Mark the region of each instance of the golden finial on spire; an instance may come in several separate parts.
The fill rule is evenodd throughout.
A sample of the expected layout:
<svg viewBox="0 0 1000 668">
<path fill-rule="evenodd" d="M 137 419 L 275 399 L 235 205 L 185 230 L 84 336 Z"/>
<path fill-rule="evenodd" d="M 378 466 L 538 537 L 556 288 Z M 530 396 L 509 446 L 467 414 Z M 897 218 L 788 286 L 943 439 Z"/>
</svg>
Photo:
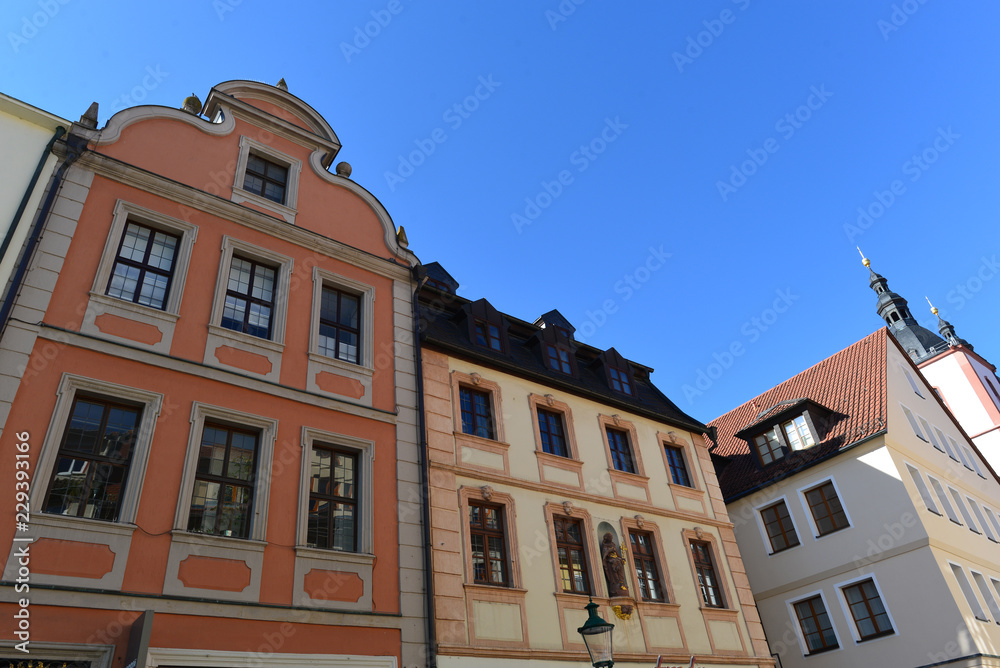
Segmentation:
<svg viewBox="0 0 1000 668">
<path fill-rule="evenodd" d="M 857 247 L 858 251 L 862 258 L 862 262 L 865 267 L 870 267 L 870 260 L 864 256 L 863 252 L 860 249 L 860 247 Z"/>
<path fill-rule="evenodd" d="M 931 312 L 936 316 L 938 315 L 938 309 L 930 302 L 929 298 L 925 296 L 925 298 L 931 308 Z"/>
</svg>

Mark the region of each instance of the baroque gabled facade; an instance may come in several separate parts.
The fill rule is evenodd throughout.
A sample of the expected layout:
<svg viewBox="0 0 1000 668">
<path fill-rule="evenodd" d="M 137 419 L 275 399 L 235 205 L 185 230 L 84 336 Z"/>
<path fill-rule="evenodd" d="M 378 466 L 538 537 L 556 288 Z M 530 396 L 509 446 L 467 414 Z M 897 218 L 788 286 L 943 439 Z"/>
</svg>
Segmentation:
<svg viewBox="0 0 1000 668">
<path fill-rule="evenodd" d="M 146 106 L 119 111 L 99 130 L 94 107 L 54 146 L 60 169 L 48 185 L 56 197 L 37 211 L 41 242 L 25 259 L 25 280 L 9 292 L 14 307 L 0 343 L 5 368 L 19 371 L 4 378 L 2 452 L 12 454 L 0 460 L 0 476 L 8 480 L 28 471 L 30 519 L 0 527 L 5 553 L 3 616 L 24 615 L 23 636 L 4 636 L 5 658 L 20 659 L 14 643 L 29 640 L 32 660 L 98 668 L 148 666 L 345 665 L 392 668 L 425 665 L 425 609 L 412 307 L 414 258 L 382 204 L 352 179 L 346 162 L 329 171 L 342 144 L 326 120 L 284 86 L 232 80 L 213 87 L 204 106 L 193 96 L 180 109 Z"/>
<path fill-rule="evenodd" d="M 785 668 L 859 666 L 996 666 L 1000 640 L 1000 480 L 889 329 L 882 329 L 709 423 L 717 443 L 713 449 L 719 480 L 770 646 Z"/>
<path fill-rule="evenodd" d="M 602 351 L 576 341 L 572 324 L 554 310 L 530 324 L 499 312 L 484 299 L 472 301 L 456 296 L 457 282 L 435 262 L 426 266 L 419 301 L 425 430 L 428 466 L 436 665 L 445 668 L 473 665 L 497 668 L 524 664 L 554 667 L 589 663 L 578 628 L 586 621 L 588 599 L 599 605 L 599 614 L 614 624 L 615 665 L 650 666 L 660 654 L 666 662 L 687 665 L 693 654 L 699 666 L 772 666 L 703 434 L 704 426 L 681 411 L 650 382 L 651 369 L 626 359 L 613 349 Z"/>
</svg>

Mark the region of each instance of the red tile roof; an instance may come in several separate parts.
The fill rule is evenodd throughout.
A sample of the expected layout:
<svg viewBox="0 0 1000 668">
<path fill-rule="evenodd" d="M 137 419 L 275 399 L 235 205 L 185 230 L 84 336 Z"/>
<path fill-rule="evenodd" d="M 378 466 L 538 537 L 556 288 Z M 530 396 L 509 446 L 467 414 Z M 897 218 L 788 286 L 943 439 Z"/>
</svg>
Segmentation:
<svg viewBox="0 0 1000 668">
<path fill-rule="evenodd" d="M 717 428 L 717 446 L 712 453 L 727 459 L 729 463 L 719 471 L 719 481 L 724 498 L 728 501 L 743 495 L 755 488 L 762 487 L 836 454 L 841 450 L 883 430 L 886 423 L 886 351 L 888 330 L 881 329 L 714 420 L 708 424 Z M 809 399 L 834 412 L 820 427 L 820 443 L 801 451 L 792 453 L 764 468 L 746 441 L 734 435 L 756 422 L 776 413 L 773 407 L 781 401 Z M 767 414 L 758 418 L 763 410 Z"/>
</svg>

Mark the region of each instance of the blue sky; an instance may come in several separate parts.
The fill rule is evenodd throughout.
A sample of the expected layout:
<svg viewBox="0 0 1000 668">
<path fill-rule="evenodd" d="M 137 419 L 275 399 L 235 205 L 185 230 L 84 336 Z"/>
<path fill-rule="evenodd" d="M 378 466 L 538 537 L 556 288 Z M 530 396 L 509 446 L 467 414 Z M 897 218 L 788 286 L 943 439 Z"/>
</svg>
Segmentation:
<svg viewBox="0 0 1000 668">
<path fill-rule="evenodd" d="M 466 298 L 487 297 L 498 309 L 529 321 L 555 307 L 577 326 L 578 337 L 657 369 L 652 380 L 685 411 L 705 422 L 876 330 L 880 322 L 855 245 L 859 245 L 926 326 L 937 327 L 922 298 L 927 294 L 982 355 L 998 361 L 1000 157 L 1000 40 L 995 39 L 1000 7 L 984 0 L 956 4 L 934 0 L 767 3 L 757 0 L 714 0 L 696 3 L 600 3 L 594 0 L 487 3 L 393 0 L 345 3 L 206 0 L 160 3 L 11 0 L 4 11 L 0 91 L 72 120 L 98 100 L 102 126 L 113 110 L 140 104 L 178 105 L 192 91 L 204 99 L 213 84 L 230 79 L 287 80 L 290 90 L 325 115 L 345 145 L 338 158 L 353 164 L 353 178 L 381 199 L 423 262 L 438 260 L 456 277 Z"/>
</svg>

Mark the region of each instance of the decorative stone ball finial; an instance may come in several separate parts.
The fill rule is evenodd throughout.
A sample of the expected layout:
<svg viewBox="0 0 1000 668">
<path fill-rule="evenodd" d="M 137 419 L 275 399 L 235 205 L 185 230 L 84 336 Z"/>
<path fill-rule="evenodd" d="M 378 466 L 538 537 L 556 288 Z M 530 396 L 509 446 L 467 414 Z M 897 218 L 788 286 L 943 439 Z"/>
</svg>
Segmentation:
<svg viewBox="0 0 1000 668">
<path fill-rule="evenodd" d="M 184 99 L 182 106 L 182 110 L 197 116 L 200 115 L 202 108 L 202 104 L 199 98 L 193 93 Z"/>
<path fill-rule="evenodd" d="M 861 255 L 863 265 L 870 268 L 870 260 L 864 256 L 863 252 L 861 251 L 859 247 L 856 247 Z"/>
<path fill-rule="evenodd" d="M 350 178 L 352 171 L 352 166 L 347 162 L 341 162 L 336 165 L 335 171 L 337 175 L 345 178 Z"/>
</svg>

